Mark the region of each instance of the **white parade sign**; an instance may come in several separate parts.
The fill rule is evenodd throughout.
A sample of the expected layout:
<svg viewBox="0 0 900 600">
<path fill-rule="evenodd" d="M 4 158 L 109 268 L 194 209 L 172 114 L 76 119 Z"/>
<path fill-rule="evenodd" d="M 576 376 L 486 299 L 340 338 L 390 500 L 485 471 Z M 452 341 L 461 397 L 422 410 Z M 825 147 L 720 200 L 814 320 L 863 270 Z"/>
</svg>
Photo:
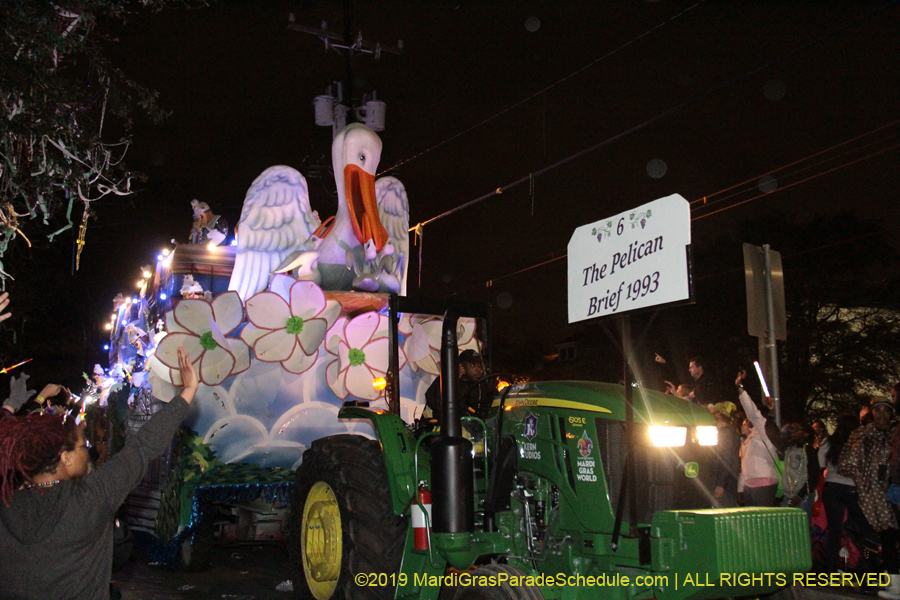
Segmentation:
<svg viewBox="0 0 900 600">
<path fill-rule="evenodd" d="M 690 299 L 690 274 L 686 248 L 691 242 L 689 203 L 681 195 L 675 194 L 576 229 L 568 243 L 568 319 L 571 323 Z"/>
</svg>

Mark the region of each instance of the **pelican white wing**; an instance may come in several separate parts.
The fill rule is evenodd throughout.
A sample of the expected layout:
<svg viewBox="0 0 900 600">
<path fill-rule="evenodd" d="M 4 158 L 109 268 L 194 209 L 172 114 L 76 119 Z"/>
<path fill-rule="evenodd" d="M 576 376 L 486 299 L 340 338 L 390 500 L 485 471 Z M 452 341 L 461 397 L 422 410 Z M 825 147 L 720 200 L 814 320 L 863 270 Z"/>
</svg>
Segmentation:
<svg viewBox="0 0 900 600">
<path fill-rule="evenodd" d="M 318 216 L 310 207 L 307 183 L 303 175 L 289 166 L 274 166 L 265 170 L 253 183 L 247 192 L 237 230 L 237 251 L 229 289 L 236 290 L 244 301 L 257 292 L 267 289 L 270 272 L 279 266 L 287 255 L 296 250 L 308 239 L 320 224 Z"/>
<path fill-rule="evenodd" d="M 404 186 L 399 180 L 393 177 L 382 177 L 375 182 L 375 192 L 380 220 L 388 234 L 390 242 L 394 247 L 394 255 L 395 261 L 392 273 L 400 280 L 400 295 L 406 295 L 409 254 L 409 206 L 407 194 Z"/>
</svg>

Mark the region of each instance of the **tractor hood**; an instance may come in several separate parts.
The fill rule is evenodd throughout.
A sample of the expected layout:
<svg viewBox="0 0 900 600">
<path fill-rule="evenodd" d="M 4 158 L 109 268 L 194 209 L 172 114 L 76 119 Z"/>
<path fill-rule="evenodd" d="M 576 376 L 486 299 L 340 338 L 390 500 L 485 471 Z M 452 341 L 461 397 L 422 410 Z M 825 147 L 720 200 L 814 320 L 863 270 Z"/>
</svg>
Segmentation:
<svg viewBox="0 0 900 600">
<path fill-rule="evenodd" d="M 596 417 L 625 421 L 625 395 L 623 385 L 585 381 L 549 381 L 545 382 L 533 382 L 516 387 L 509 395 L 505 402 L 508 411 L 518 407 L 542 407 L 584 411 Z M 674 396 L 641 388 L 633 388 L 634 422 L 649 425 L 662 425 L 688 427 L 705 426 L 715 426 L 715 420 L 706 409 Z M 494 403 L 495 408 L 499 406 L 499 400 Z"/>
</svg>

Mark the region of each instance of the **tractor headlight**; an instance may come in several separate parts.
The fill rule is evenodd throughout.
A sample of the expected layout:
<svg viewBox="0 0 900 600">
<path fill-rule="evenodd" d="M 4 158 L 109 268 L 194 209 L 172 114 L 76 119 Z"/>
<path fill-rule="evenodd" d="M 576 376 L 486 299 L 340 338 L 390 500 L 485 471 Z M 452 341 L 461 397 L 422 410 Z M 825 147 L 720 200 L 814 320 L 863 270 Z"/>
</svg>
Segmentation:
<svg viewBox="0 0 900 600">
<path fill-rule="evenodd" d="M 649 426 L 649 433 L 650 439 L 654 446 L 659 447 L 677 447 L 684 446 L 686 441 L 687 427 L 661 426 Z"/>
<path fill-rule="evenodd" d="M 696 426 L 696 437 L 698 445 L 703 446 L 716 446 L 718 441 L 717 428 L 714 426 Z"/>
</svg>

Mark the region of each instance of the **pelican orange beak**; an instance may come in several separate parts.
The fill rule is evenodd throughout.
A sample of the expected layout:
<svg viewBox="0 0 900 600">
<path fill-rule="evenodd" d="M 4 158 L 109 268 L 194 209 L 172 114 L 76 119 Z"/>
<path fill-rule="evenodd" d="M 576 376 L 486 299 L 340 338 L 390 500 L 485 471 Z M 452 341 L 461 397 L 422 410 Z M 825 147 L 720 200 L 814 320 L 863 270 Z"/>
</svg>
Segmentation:
<svg viewBox="0 0 900 600">
<path fill-rule="evenodd" d="M 345 194 L 350 215 L 352 227 L 355 235 L 361 244 L 365 245 L 370 240 L 374 241 L 376 252 L 380 252 L 388 240 L 389 236 L 381 222 L 379 217 L 375 193 L 375 177 L 354 164 L 347 164 L 344 170 L 344 176 Z"/>
</svg>

